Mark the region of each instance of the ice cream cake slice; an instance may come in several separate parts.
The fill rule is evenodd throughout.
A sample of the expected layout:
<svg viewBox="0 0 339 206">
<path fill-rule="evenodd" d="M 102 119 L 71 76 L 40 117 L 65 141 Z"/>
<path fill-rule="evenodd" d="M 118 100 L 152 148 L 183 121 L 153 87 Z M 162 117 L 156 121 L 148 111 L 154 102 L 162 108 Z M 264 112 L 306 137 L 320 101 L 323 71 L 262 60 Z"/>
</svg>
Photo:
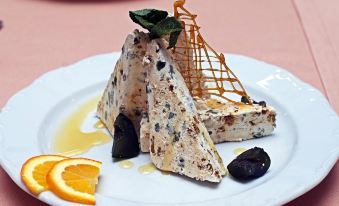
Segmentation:
<svg viewBox="0 0 339 206">
<path fill-rule="evenodd" d="M 272 134 L 272 133 L 276 126 L 276 113 L 273 107 L 268 106 L 263 101 L 259 104 L 248 105 L 244 104 L 237 104 L 229 102 L 225 103 L 219 101 L 215 99 L 203 99 L 195 98 L 195 104 L 198 110 L 198 114 L 200 119 L 205 125 L 214 143 L 219 143 L 229 141 L 241 141 L 259 137 L 263 137 Z"/>
<path fill-rule="evenodd" d="M 148 110 L 145 84 L 146 72 L 145 66 L 141 64 L 146 52 L 146 47 L 149 41 L 149 35 L 143 32 L 135 30 L 128 35 L 122 49 L 121 55 L 115 66 L 115 68 L 109 80 L 97 109 L 97 115 L 106 126 L 112 135 L 114 132 L 114 121 L 121 112 L 132 121 L 138 135 L 139 134 L 140 128 L 140 123 L 143 112 Z"/>
<path fill-rule="evenodd" d="M 213 143 L 203 122 L 199 119 L 197 110 L 189 91 L 180 73 L 177 68 L 177 64 L 172 59 L 167 49 L 163 45 L 162 39 L 158 39 L 151 42 L 148 46 L 145 63 L 154 66 L 148 70 L 148 84 L 146 89 L 149 107 L 148 106 L 150 153 L 152 161 L 157 168 L 165 171 L 169 171 L 183 175 L 203 181 L 220 182 L 226 171 L 222 161 Z"/>
</svg>

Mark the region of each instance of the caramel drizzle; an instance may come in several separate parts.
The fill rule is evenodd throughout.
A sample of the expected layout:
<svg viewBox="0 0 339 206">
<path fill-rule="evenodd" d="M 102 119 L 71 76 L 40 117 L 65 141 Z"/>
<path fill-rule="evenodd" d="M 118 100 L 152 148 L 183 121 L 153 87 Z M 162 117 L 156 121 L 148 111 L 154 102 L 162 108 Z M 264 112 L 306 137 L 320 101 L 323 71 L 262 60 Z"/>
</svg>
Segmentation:
<svg viewBox="0 0 339 206">
<path fill-rule="evenodd" d="M 176 54 L 176 61 L 186 63 L 186 68 L 181 68 L 181 73 L 190 91 L 192 96 L 196 96 L 200 97 L 214 95 L 222 98 L 227 101 L 235 103 L 240 103 L 240 100 L 234 100 L 229 97 L 226 97 L 227 93 L 231 93 L 239 95 L 240 97 L 244 96 L 250 99 L 240 81 L 226 64 L 224 55 L 222 53 L 218 54 L 203 38 L 200 32 L 200 27 L 197 25 L 196 20 L 197 15 L 190 13 L 185 7 L 184 9 L 185 0 L 176 0 L 174 4 L 174 16 L 181 21 L 184 29 L 184 46 L 180 45 L 173 48 L 173 53 Z M 208 77 L 202 74 L 203 71 L 208 71 L 212 73 L 213 77 Z M 219 68 L 213 67 L 212 63 L 219 63 Z M 213 84 L 206 87 L 203 85 L 207 82 Z M 177 50 L 184 49 L 184 53 Z M 193 66 L 191 61 L 193 57 Z M 216 74 L 219 74 L 218 78 Z"/>
</svg>

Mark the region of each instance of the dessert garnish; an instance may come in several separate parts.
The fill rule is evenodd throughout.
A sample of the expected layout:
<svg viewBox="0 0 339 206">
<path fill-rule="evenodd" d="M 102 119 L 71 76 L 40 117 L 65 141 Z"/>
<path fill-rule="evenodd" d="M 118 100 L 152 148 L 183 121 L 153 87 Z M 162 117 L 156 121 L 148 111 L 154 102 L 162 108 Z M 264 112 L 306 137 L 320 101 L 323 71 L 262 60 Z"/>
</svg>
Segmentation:
<svg viewBox="0 0 339 206">
<path fill-rule="evenodd" d="M 135 129 L 141 151 L 150 153 L 152 163 L 160 170 L 181 174 L 201 181 L 220 182 L 226 171 L 214 144 L 229 141 L 240 141 L 269 135 L 274 131 L 276 111 L 265 103 L 255 104 L 248 95 L 240 81 L 226 64 L 224 55 L 215 51 L 203 38 L 199 27 L 196 22 L 197 16 L 188 11 L 184 6 L 185 0 L 179 0 L 174 3 L 174 17 L 170 17 L 167 12 L 153 9 L 140 10 L 130 12 L 131 19 L 149 32 L 135 30 L 128 35 L 122 49 L 121 55 L 109 80 L 97 109 L 97 114 L 111 134 L 115 133 L 114 121 L 121 114 L 125 115 L 131 122 Z"/>
<path fill-rule="evenodd" d="M 102 163 L 97 161 L 84 158 L 67 158 L 69 159 L 62 160 L 53 166 L 47 175 L 46 179 L 50 190 L 59 197 L 65 200 L 85 204 L 95 205 L 96 202 L 95 197 L 95 190 L 98 183 L 98 179 Z"/>
<path fill-rule="evenodd" d="M 227 168 L 229 172 L 235 179 L 242 180 L 249 180 L 257 178 L 262 176 L 266 173 L 270 166 L 271 162 L 269 155 L 261 148 L 257 147 L 248 150 L 242 153 L 235 158 L 227 167 Z"/>
<path fill-rule="evenodd" d="M 51 168 L 58 162 L 67 158 L 67 157 L 56 155 L 39 155 L 41 156 L 36 156 L 29 159 L 23 164 L 21 171 L 21 177 L 22 181 L 30 192 L 35 195 L 39 195 L 40 193 L 45 191 L 49 189 L 49 187 L 46 181 L 46 177 Z"/>
<path fill-rule="evenodd" d="M 21 171 L 21 177 L 22 181 L 30 192 L 35 195 L 39 195 L 41 192 L 49 190 L 62 199 L 78 203 L 94 205 L 96 201 L 94 195 L 100 171 L 100 168 L 102 163 L 97 161 L 83 158 L 71 158 L 55 155 L 39 155 L 41 156 L 32 157 L 23 164 Z"/>
<path fill-rule="evenodd" d="M 170 35 L 168 49 L 173 47 L 175 45 L 182 30 L 183 29 L 181 23 L 174 17 L 168 17 L 168 12 L 154 9 L 142 9 L 144 10 L 130 11 L 129 13 L 130 17 L 133 21 L 149 31 L 150 33 L 150 38 L 153 39 L 162 37 L 166 35 Z"/>
<path fill-rule="evenodd" d="M 130 158 L 134 157 L 138 155 L 140 151 L 139 147 L 138 138 L 136 132 L 132 123 L 124 114 L 120 113 L 116 119 L 114 123 L 114 138 L 112 152 L 112 157 L 115 158 Z"/>
<path fill-rule="evenodd" d="M 224 55 L 221 53 L 217 53 L 204 39 L 200 31 L 200 26 L 198 26 L 196 21 L 197 15 L 193 14 L 184 7 L 185 0 L 177 0 L 174 4 L 174 16 L 180 21 L 184 28 L 183 37 L 183 44 L 178 44 L 172 49 L 177 62 L 182 62 L 180 71 L 185 80 L 186 84 L 190 91 L 192 96 L 195 97 L 212 96 L 220 98 L 233 103 L 240 103 L 238 97 L 248 100 L 247 104 L 251 104 L 250 99 L 241 82 L 227 65 Z M 209 75 L 204 75 L 204 73 L 209 73 Z"/>
</svg>

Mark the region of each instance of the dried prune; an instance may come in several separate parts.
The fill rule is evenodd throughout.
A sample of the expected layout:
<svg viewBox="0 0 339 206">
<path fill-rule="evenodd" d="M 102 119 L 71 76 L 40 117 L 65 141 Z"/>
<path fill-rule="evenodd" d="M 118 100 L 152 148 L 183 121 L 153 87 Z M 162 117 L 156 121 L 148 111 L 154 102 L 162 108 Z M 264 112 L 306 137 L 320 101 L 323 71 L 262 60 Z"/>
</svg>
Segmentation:
<svg viewBox="0 0 339 206">
<path fill-rule="evenodd" d="M 134 157 L 138 155 L 140 151 L 137 134 L 133 125 L 133 124 L 124 114 L 120 113 L 116 119 L 114 123 L 114 139 L 112 151 L 112 157 L 115 158 L 130 158 Z"/>
<path fill-rule="evenodd" d="M 262 176 L 266 173 L 270 166 L 271 162 L 269 155 L 261 148 L 255 147 L 253 148 L 248 150 L 242 153 L 233 160 L 227 167 L 228 170 L 231 175 L 235 178 L 241 180 L 249 180 L 257 178 Z"/>
</svg>

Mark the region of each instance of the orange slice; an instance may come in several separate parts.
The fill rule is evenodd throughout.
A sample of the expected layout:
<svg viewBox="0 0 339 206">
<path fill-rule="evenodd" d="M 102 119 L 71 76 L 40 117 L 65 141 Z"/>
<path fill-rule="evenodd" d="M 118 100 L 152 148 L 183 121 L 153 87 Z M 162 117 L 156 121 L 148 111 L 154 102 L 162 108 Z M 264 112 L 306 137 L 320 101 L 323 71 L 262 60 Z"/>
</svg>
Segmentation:
<svg viewBox="0 0 339 206">
<path fill-rule="evenodd" d="M 39 195 L 42 192 L 48 190 L 48 185 L 46 182 L 46 177 L 51 168 L 58 162 L 62 160 L 66 159 L 66 157 L 54 155 L 40 155 L 42 156 L 38 156 L 31 158 L 24 163 L 21 170 L 21 177 L 22 181 L 28 189 L 29 191 L 35 195 Z"/>
<path fill-rule="evenodd" d="M 47 182 L 51 191 L 61 198 L 65 200 L 86 204 L 95 205 L 95 196 L 94 196 L 97 183 L 98 183 L 98 177 L 100 172 L 101 162 L 83 158 L 72 158 L 63 160 L 54 165 L 50 171 L 47 176 Z"/>
</svg>

